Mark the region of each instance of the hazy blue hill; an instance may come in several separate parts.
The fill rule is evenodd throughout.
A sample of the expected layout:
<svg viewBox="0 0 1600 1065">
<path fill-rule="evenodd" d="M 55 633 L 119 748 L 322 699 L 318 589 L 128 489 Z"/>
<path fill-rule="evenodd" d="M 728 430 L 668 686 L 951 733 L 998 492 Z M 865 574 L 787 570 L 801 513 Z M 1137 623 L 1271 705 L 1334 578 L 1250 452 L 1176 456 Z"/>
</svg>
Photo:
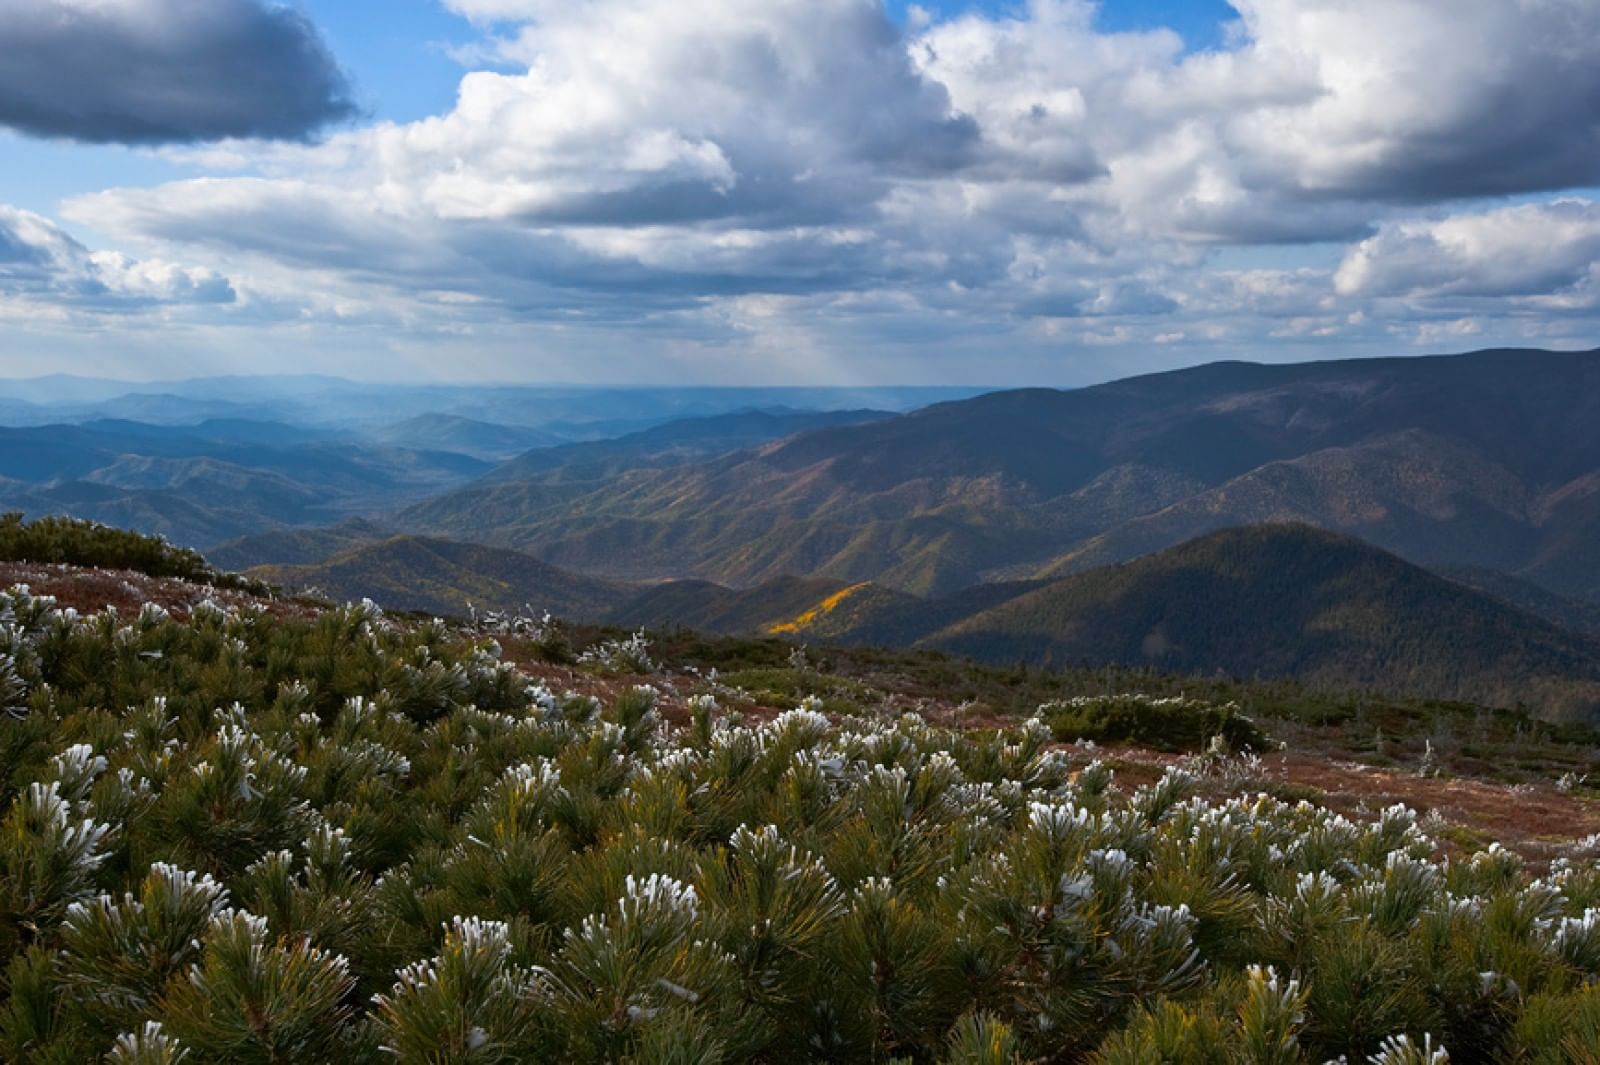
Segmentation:
<svg viewBox="0 0 1600 1065">
<path fill-rule="evenodd" d="M 34 425 L 56 422 L 78 423 L 111 417 L 186 426 L 208 418 L 239 418 L 289 422 L 298 426 L 372 433 L 417 416 L 445 416 L 516 428 L 544 428 L 566 441 L 603 439 L 676 419 L 711 416 L 750 409 L 841 410 L 869 408 L 902 411 L 976 393 L 979 389 L 955 387 L 640 387 L 351 381 L 322 375 L 241 375 L 143 383 L 60 376 L 0 382 L 0 424 Z"/>
<path fill-rule="evenodd" d="M 16 510 L 31 518 L 62 516 L 86 519 L 128 530 L 165 537 L 176 544 L 195 548 L 278 527 L 280 522 L 259 510 L 200 505 L 178 491 L 145 490 L 133 491 L 78 480 L 49 488 L 9 492 L 0 495 L 0 510 Z"/>
<path fill-rule="evenodd" d="M 347 439 L 349 434 L 337 431 L 297 425 L 284 422 L 241 418 L 207 418 L 191 424 L 173 425 L 106 418 L 82 422 L 79 427 L 88 431 L 129 440 L 140 440 L 172 447 L 203 450 L 216 445 L 237 445 L 281 449 L 289 445 Z"/>
<path fill-rule="evenodd" d="M 103 436 L 68 426 L 37 428 L 0 428 L 0 476 L 22 482 L 35 483 L 82 476 L 114 460 L 118 453 Z"/>
<path fill-rule="evenodd" d="M 47 423 L 58 420 L 49 408 L 6 395 L 0 394 L 0 425 L 23 427 Z"/>
<path fill-rule="evenodd" d="M 390 446 L 465 454 L 486 461 L 501 461 L 536 447 L 547 447 L 564 442 L 566 437 L 540 429 L 496 424 L 445 413 L 429 413 L 415 416 L 369 433 L 370 440 Z"/>
<path fill-rule="evenodd" d="M 208 458 L 170 458 L 125 456 L 83 477 L 83 481 L 129 491 L 171 491 L 197 505 L 258 512 L 283 521 L 310 520 L 326 502 L 325 494 L 270 469 L 254 469 Z"/>
<path fill-rule="evenodd" d="M 706 417 L 679 419 L 612 439 L 539 448 L 504 463 L 485 477 L 486 482 L 531 480 L 560 470 L 565 480 L 606 476 L 632 468 L 672 466 L 727 453 L 810 430 L 860 424 L 892 417 L 888 412 L 865 410 L 815 412 L 782 409 L 743 411 Z"/>
<path fill-rule="evenodd" d="M 241 419 L 246 420 L 272 420 L 280 412 L 271 404 L 210 399 L 197 399 L 175 394 L 144 393 L 124 395 L 83 407 L 67 408 L 67 412 L 77 421 L 109 419 L 162 424 L 186 425 L 205 420 Z"/>
<path fill-rule="evenodd" d="M 87 424 L 0 429 L 0 506 L 35 516 L 63 514 L 120 525 L 198 547 L 286 526 L 333 523 L 349 515 L 386 510 L 467 483 L 493 467 L 469 455 L 358 444 L 328 431 L 302 430 L 287 424 L 231 419 L 175 427 L 104 418 Z"/>
</svg>

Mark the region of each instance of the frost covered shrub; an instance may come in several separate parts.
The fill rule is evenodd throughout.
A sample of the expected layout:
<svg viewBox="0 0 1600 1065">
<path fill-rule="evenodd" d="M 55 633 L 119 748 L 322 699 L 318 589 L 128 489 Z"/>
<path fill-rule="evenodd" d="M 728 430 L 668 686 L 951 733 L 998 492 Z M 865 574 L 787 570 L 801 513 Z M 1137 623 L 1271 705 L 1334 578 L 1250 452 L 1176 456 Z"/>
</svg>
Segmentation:
<svg viewBox="0 0 1600 1065">
<path fill-rule="evenodd" d="M 661 691 L 635 686 L 602 703 L 546 690 L 499 659 L 482 632 L 397 623 L 365 604 L 298 621 L 210 606 L 182 624 L 159 611 L 82 617 L 20 594 L 0 598 L 5 652 L 25 693 L 26 713 L 0 715 L 0 958 L 0 1061 L 914 1062 L 987 1065 L 1039 1062 L 1345 1062 L 1595 1061 L 1600 1030 L 1600 865 L 1576 854 L 1537 877 L 1504 849 L 1443 861 L 1415 815 L 1399 806 L 1358 819 L 1253 793 L 1207 802 L 1187 767 L 1131 790 L 1106 765 L 1060 749 L 1039 719 L 1005 732 L 951 732 L 918 719 L 832 720 L 814 701 L 763 723 L 740 723 L 703 695 L 683 715 L 665 713 Z"/>
<path fill-rule="evenodd" d="M 555 663 L 567 663 L 573 660 L 573 648 L 565 624 L 549 612 L 535 613 L 528 607 L 521 612 L 503 611 L 477 611 L 475 607 L 471 609 L 471 628 L 475 633 L 517 638 L 524 643 L 540 660 Z"/>
<path fill-rule="evenodd" d="M 640 631 L 623 638 L 605 640 L 586 650 L 579 657 L 580 662 L 608 675 L 649 674 L 656 670 L 656 665 L 651 656 L 651 643 L 644 632 Z"/>
<path fill-rule="evenodd" d="M 1156 697 L 1140 694 L 1121 694 L 1109 696 L 1086 696 L 1048 703 L 1040 708 L 1040 714 L 1057 738 L 1064 741 L 1132 742 L 1166 751 L 1198 751 L 1219 736 L 1231 751 L 1268 750 L 1269 740 L 1234 703 L 1218 704 L 1180 696 Z"/>
</svg>

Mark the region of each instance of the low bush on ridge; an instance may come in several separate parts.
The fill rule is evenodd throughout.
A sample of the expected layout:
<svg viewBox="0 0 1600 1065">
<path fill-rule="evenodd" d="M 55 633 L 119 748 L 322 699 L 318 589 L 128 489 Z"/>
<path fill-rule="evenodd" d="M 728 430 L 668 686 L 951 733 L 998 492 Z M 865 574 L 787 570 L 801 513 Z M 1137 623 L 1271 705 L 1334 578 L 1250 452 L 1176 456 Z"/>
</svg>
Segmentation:
<svg viewBox="0 0 1600 1065">
<path fill-rule="evenodd" d="M 1202 748 L 1210 739 L 1220 736 L 1230 749 L 1262 751 L 1269 748 L 1269 740 L 1234 703 L 1220 704 L 1180 696 L 1156 697 L 1134 693 L 1108 696 L 1085 696 L 1046 703 L 1039 708 L 1039 714 L 1058 739 L 1069 741 L 1084 739 L 1110 743 L 1133 743 L 1163 751 L 1192 751 Z"/>
<path fill-rule="evenodd" d="M 19 590 L 0 596 L 0 832 L 0 1060 L 23 1062 L 790 1062 L 1242 1062 L 1595 1062 L 1600 1034 L 1600 865 L 1564 862 L 1537 878 L 1503 849 L 1444 861 L 1408 810 L 1392 808 L 1366 823 L 1259 795 L 1206 803 L 1183 768 L 1135 791 L 1120 790 L 1109 767 L 1055 747 L 1043 721 L 1004 732 L 946 732 L 916 718 L 830 720 L 809 703 L 767 722 L 741 722 L 704 695 L 670 723 L 651 688 L 626 689 L 609 703 L 546 691 L 497 657 L 494 646 L 441 624 L 398 625 L 367 604 L 301 620 L 203 605 L 181 624 L 159 609 L 80 616 Z"/>
<path fill-rule="evenodd" d="M 135 571 L 154 578 L 171 578 L 264 594 L 271 590 L 265 583 L 215 569 L 196 551 L 174 545 L 159 537 L 153 537 L 81 519 L 53 516 L 27 522 L 19 512 L 0 514 L 0 562 L 30 562 Z"/>
</svg>

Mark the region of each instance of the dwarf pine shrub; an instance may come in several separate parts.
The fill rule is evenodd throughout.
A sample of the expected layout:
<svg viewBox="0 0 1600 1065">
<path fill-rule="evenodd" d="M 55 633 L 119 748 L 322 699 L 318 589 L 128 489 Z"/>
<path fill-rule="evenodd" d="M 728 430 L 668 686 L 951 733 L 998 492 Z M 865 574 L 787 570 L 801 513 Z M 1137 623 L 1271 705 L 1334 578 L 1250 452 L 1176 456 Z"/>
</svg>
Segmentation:
<svg viewBox="0 0 1600 1065">
<path fill-rule="evenodd" d="M 1039 713 L 1057 738 L 1064 741 L 1133 742 L 1160 750 L 1195 751 L 1218 739 L 1230 751 L 1259 751 L 1268 749 L 1268 740 L 1252 720 L 1233 703 L 1218 704 L 1182 696 L 1155 697 L 1140 693 L 1105 696 L 1084 696 L 1050 702 L 1040 707 Z"/>
<path fill-rule="evenodd" d="M 579 657 L 579 662 L 607 675 L 645 675 L 656 671 L 656 665 L 651 656 L 651 642 L 642 630 L 625 637 L 604 640 L 584 651 Z"/>
<path fill-rule="evenodd" d="M 215 569 L 195 550 L 175 546 L 161 537 L 145 535 L 91 521 L 59 516 L 42 517 L 28 523 L 20 512 L 0 514 L 0 562 L 62 563 L 77 566 L 136 571 L 155 578 L 171 578 L 265 594 L 269 589 L 261 582 Z"/>
<path fill-rule="evenodd" d="M 1600 1062 L 1600 864 L 1573 856 L 1536 875 L 1502 848 L 1444 860 L 1414 813 L 1400 806 L 1358 819 L 1248 791 L 1218 802 L 1197 798 L 1202 779 L 1181 765 L 1144 787 L 1120 787 L 1110 766 L 1058 745 L 1040 719 L 1006 731 L 945 731 L 919 718 L 830 718 L 815 700 L 766 722 L 740 720 L 706 694 L 676 716 L 650 686 L 623 690 L 608 702 L 547 690 L 499 659 L 489 636 L 435 624 L 399 624 L 368 603 L 301 620 L 209 605 L 182 623 L 160 611 L 79 616 L 19 590 L 0 596 L 8 706 L 0 718 L 0 1060 L 22 1062 L 894 1062 L 994 1065 L 1052 1062 L 1380 1063 Z M 1253 777 L 1211 773 L 1203 783 L 1249 788 Z"/>
</svg>

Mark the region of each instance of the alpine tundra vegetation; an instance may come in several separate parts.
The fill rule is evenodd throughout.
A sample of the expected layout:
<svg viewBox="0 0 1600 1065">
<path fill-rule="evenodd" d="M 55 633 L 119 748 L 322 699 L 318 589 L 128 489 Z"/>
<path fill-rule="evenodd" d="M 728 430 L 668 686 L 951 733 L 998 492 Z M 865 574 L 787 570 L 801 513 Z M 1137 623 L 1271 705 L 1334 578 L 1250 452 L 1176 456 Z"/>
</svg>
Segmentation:
<svg viewBox="0 0 1600 1065">
<path fill-rule="evenodd" d="M 518 628 L 495 616 L 460 625 L 387 616 L 372 604 L 311 610 L 271 601 L 84 613 L 18 586 L 0 596 L 0 952 L 5 958 L 0 1057 L 15 1062 L 616 1062 L 1283 1063 L 1597 1062 L 1600 1034 L 1600 863 L 1563 857 L 1535 869 L 1507 848 L 1448 849 L 1404 806 L 1348 817 L 1307 800 L 1272 795 L 1225 739 L 1140 786 L 1124 785 L 1094 744 L 1058 742 L 1074 725 L 1150 707 L 1213 722 L 1239 745 L 1267 742 L 1236 710 L 1188 700 L 1078 699 L 1010 728 L 943 728 L 915 714 L 827 713 L 816 696 L 774 716 L 742 712 L 715 676 L 669 714 L 655 685 L 614 681 L 609 698 L 552 691 L 511 662 L 492 634 Z M 587 655 L 596 676 L 656 667 L 639 634 Z"/>
</svg>

